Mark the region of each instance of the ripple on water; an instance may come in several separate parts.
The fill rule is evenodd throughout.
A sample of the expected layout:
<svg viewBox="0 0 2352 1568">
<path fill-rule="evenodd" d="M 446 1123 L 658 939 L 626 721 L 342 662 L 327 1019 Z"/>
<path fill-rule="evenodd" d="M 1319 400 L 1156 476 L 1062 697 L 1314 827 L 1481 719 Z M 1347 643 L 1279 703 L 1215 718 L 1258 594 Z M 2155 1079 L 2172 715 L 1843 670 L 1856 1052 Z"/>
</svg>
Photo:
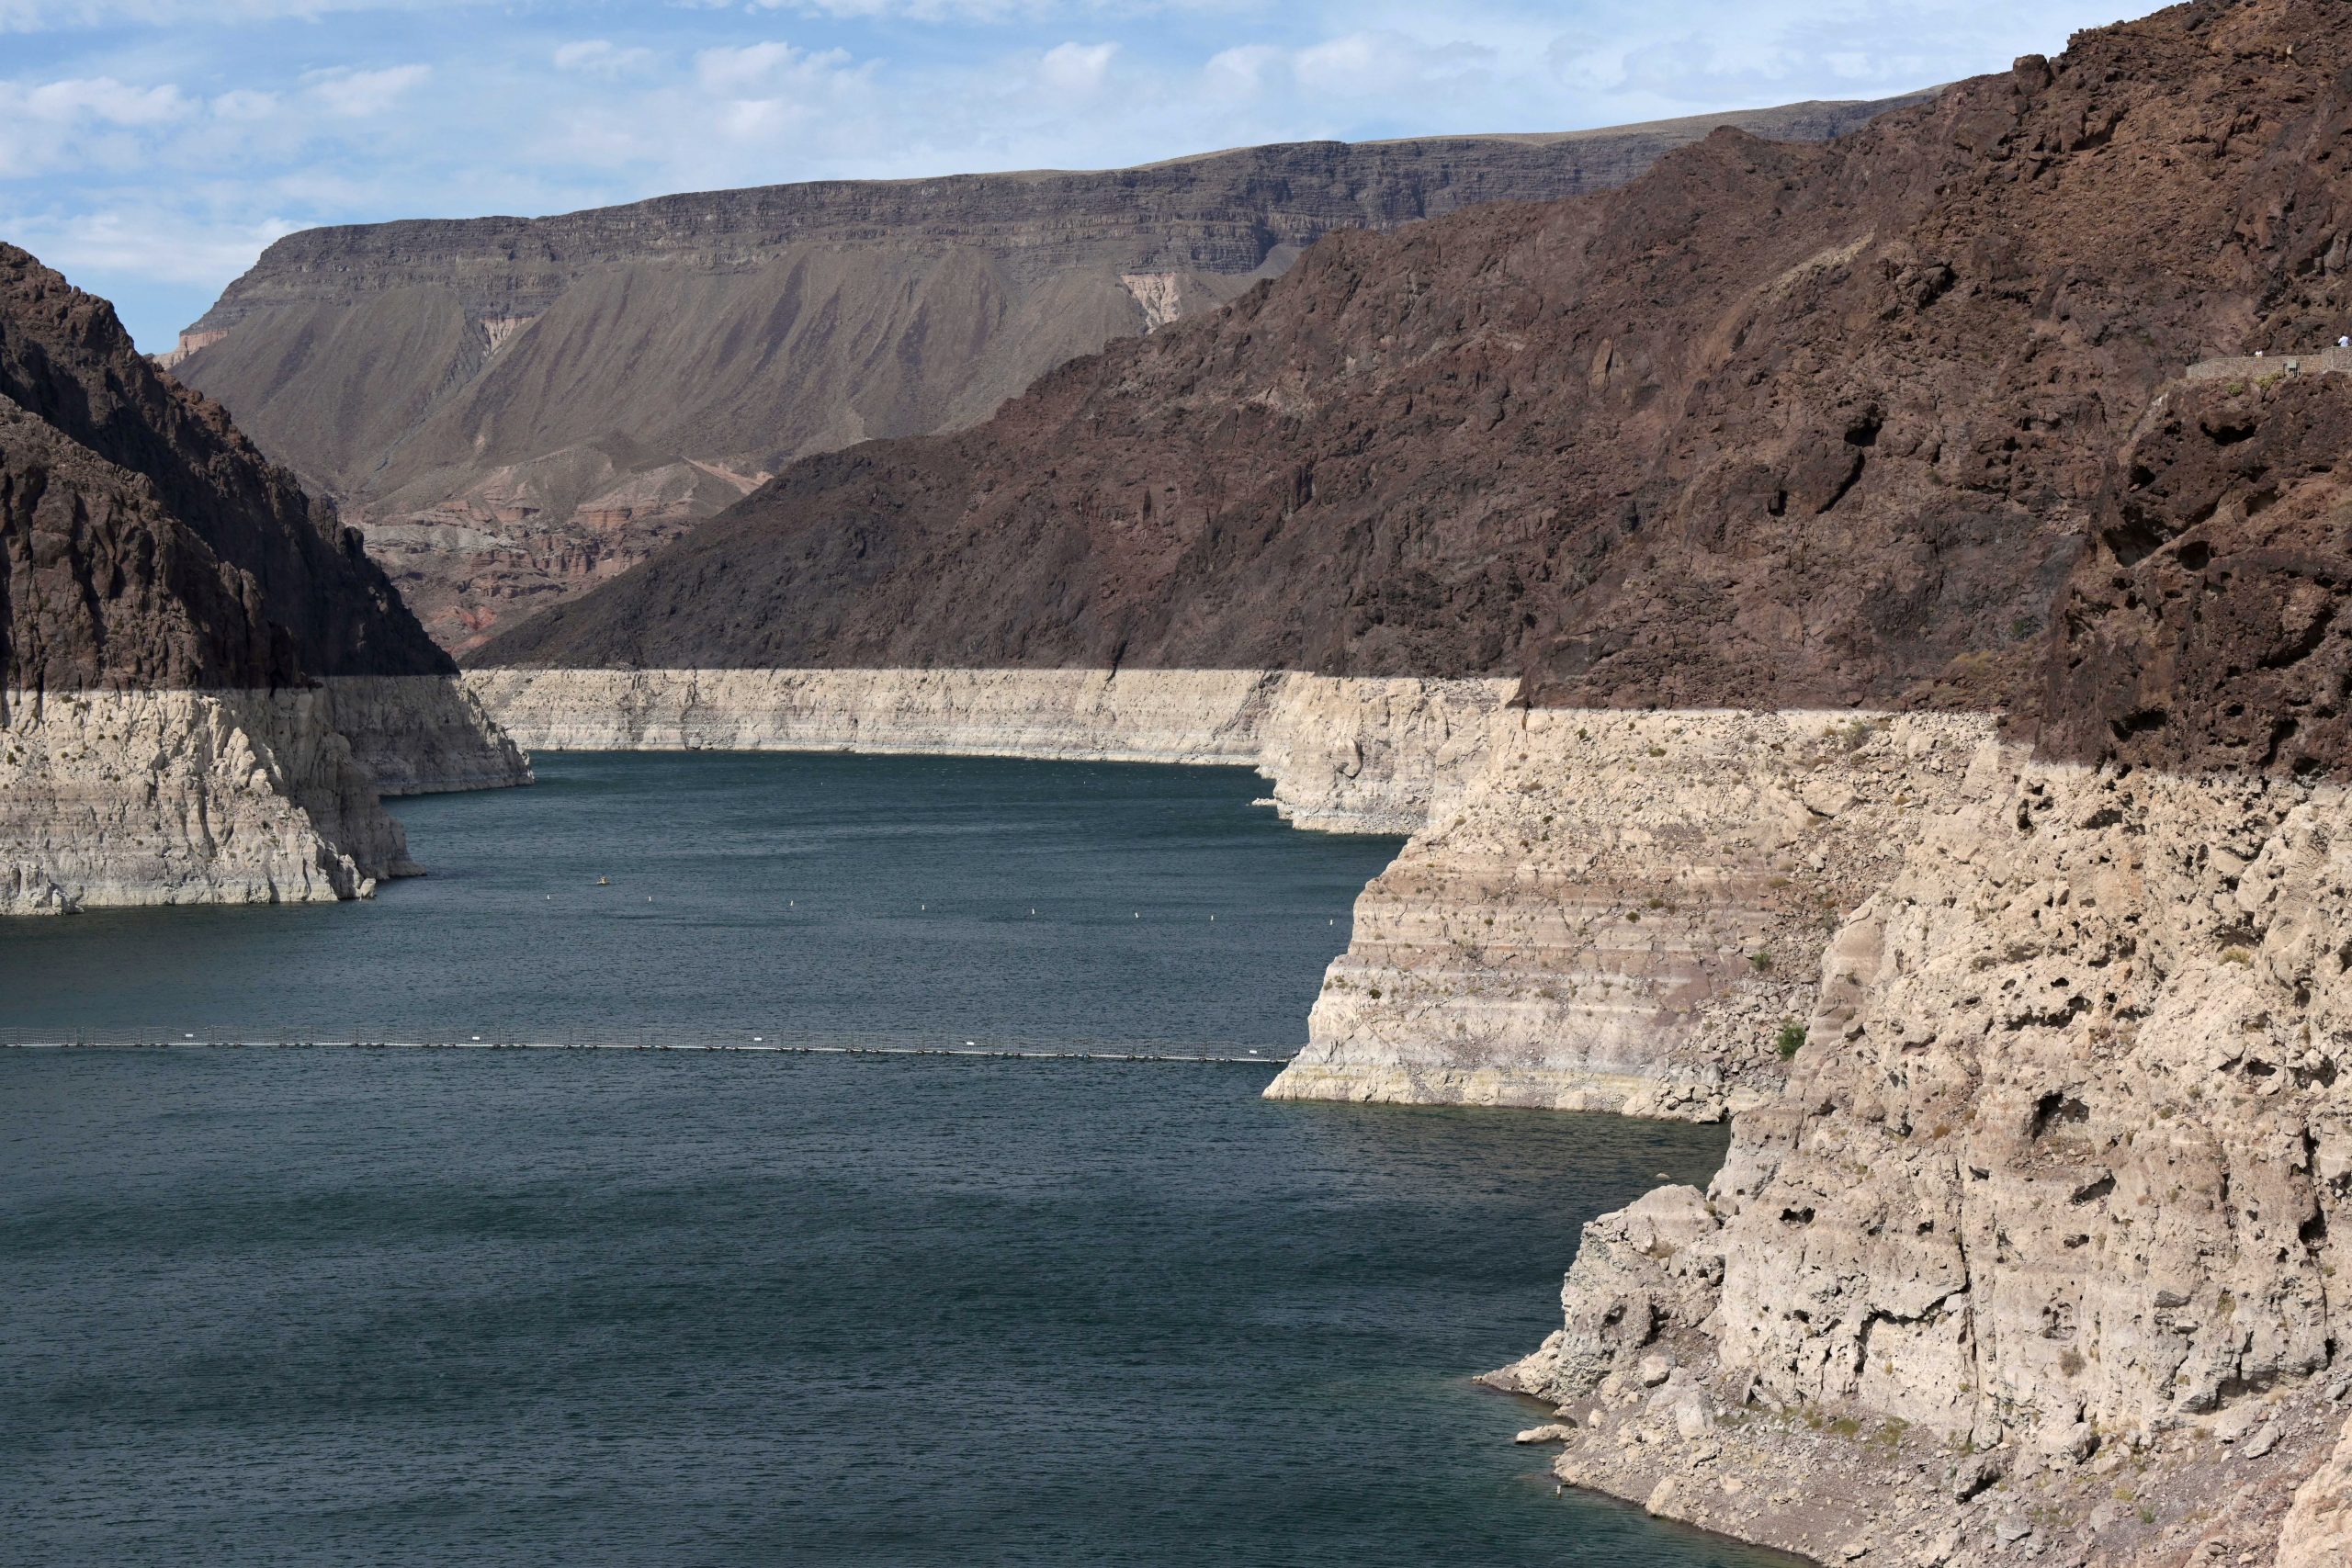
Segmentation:
<svg viewBox="0 0 2352 1568">
<path fill-rule="evenodd" d="M 1722 1155 L 1720 1130 L 1535 1113 L 1263 1103 L 1261 1069 L 1064 1062 L 712 1055 L 177 1052 L 0 1053 L 0 1275 L 9 1280 L 10 1329 L 0 1340 L 0 1458 L 12 1562 L 1564 1564 L 1680 1568 L 1766 1561 L 1593 1499 L 1555 1499 L 1539 1454 L 1510 1446 L 1529 1408 L 1465 1382 L 1541 1338 L 1580 1223 L 1669 1175 L 1702 1181 Z M 1355 889 L 1392 846 L 1294 833 L 1250 811 L 1247 773 L 907 759 L 548 758 L 540 791 L 402 803 L 422 858 L 447 873 L 363 907 L 91 917 L 6 931 L 0 974 L 14 1024 L 154 1022 L 156 1010 L 322 1025 L 363 1004 L 381 1024 L 443 1025 L 450 1010 L 578 1029 L 775 1027 L 922 1041 L 978 1018 L 1008 1041 L 1292 1044 Z M 657 889 L 653 915 L 589 903 L 582 873 Z M 784 884 L 809 888 L 816 913 L 775 908 Z M 72 994 L 110 974 L 120 994 Z"/>
</svg>

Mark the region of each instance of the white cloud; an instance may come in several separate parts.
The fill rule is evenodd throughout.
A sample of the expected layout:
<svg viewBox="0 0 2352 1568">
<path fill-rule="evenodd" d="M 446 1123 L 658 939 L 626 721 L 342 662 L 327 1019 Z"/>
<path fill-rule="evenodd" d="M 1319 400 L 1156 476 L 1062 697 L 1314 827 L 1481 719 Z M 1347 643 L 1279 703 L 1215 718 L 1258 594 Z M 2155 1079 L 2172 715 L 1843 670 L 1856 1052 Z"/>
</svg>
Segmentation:
<svg viewBox="0 0 2352 1568">
<path fill-rule="evenodd" d="M 379 116 L 391 108 L 403 95 L 424 84 L 432 74 L 432 67 L 424 64 L 408 64 L 375 70 L 335 68 L 307 74 L 311 98 L 328 113 L 351 119 Z"/>
<path fill-rule="evenodd" d="M 1266 73 L 1283 58 L 1283 51 L 1270 45 L 1245 45 L 1226 50 L 1213 56 L 1203 68 L 1204 82 L 1211 92 L 1226 96 L 1253 96 L 1263 88 Z"/>
<path fill-rule="evenodd" d="M 1484 71 L 1494 63 L 1494 51 L 1479 44 L 1456 39 L 1416 38 L 1396 30 L 1359 31 L 1332 39 L 1298 51 L 1294 67 L 1298 85 L 1307 92 L 1337 97 L 1396 95 L 1408 88 Z"/>
<path fill-rule="evenodd" d="M 622 47 L 602 39 L 568 42 L 556 49 L 551 59 L 558 69 L 614 80 L 651 67 L 657 58 L 651 50 L 641 47 Z"/>
<path fill-rule="evenodd" d="M 248 89 L 234 89 L 212 98 L 210 106 L 215 116 L 224 120 L 238 121 L 257 121 L 268 118 L 277 112 L 279 103 L 278 96 L 272 92 Z"/>
<path fill-rule="evenodd" d="M 806 16 L 840 20 L 867 20 L 898 17 L 933 23 L 953 21 L 1002 23 L 1021 18 L 1042 18 L 1057 8 L 1049 0 L 748 0 L 751 6 L 772 11 L 788 10 Z M 713 0 L 715 4 L 725 5 L 729 0 Z"/>
<path fill-rule="evenodd" d="M 499 0 L 0 0 L 0 34 L 26 34 L 89 29 L 114 29 L 135 27 L 232 27 L 240 24 L 279 19 L 310 20 L 349 12 L 451 9 L 494 5 Z"/>
<path fill-rule="evenodd" d="M 19 87 L 9 107 L 16 113 L 54 124 L 68 125 L 83 120 L 95 120 L 119 126 L 152 126 L 184 117 L 193 106 L 175 85 L 135 87 L 109 77 L 52 81 L 26 89 Z"/>
<path fill-rule="evenodd" d="M 1046 52 L 1039 63 L 1038 77 L 1046 87 L 1073 96 L 1091 95 L 1100 88 L 1119 46 L 1109 42 L 1089 45 L 1065 41 Z"/>
<path fill-rule="evenodd" d="M 702 85 L 713 91 L 744 93 L 786 85 L 810 85 L 821 82 L 851 62 L 847 51 L 836 49 L 813 53 L 780 40 L 739 47 L 707 49 L 695 55 L 695 73 Z"/>
<path fill-rule="evenodd" d="M 268 243 L 300 226 L 279 217 L 218 224 L 160 214 L 144 206 L 130 209 L 104 209 L 63 217 L 9 217 L 5 229 L 9 236 L 67 275 L 99 272 L 173 283 L 215 283 L 251 265 Z"/>
</svg>

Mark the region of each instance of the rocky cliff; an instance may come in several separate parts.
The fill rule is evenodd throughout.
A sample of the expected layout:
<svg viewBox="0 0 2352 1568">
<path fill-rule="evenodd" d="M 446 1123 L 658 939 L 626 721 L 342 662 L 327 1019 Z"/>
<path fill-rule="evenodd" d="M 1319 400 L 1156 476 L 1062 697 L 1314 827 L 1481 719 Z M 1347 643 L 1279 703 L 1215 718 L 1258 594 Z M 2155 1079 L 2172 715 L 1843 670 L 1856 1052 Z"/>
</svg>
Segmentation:
<svg viewBox="0 0 2352 1568">
<path fill-rule="evenodd" d="M 13 247 L 0 246 L 0 913 L 108 904 L 355 897 L 382 876 L 412 872 L 397 824 L 381 811 L 378 788 L 431 789 L 523 782 L 528 768 L 456 681 L 454 670 L 350 536 L 238 434 L 219 407 L 163 379 L 134 350 L 110 309 Z"/>
<path fill-rule="evenodd" d="M 865 445 L 799 464 L 636 571 L 479 650 L 474 662 L 581 666 L 1241 666 L 1377 675 L 1523 675 L 1539 705 L 1957 707 L 2048 717 L 2080 748 L 2102 730 L 2088 683 L 2048 680 L 2053 627 L 2075 661 L 2127 615 L 2068 581 L 2132 469 L 2123 451 L 2165 389 L 2215 348 L 2308 344 L 2336 332 L 2346 270 L 2332 37 L 2244 63 L 2212 39 L 2222 14 L 2193 11 L 2091 37 L 2058 67 L 2036 58 L 1824 143 L 1779 143 L 1719 130 L 1622 189 L 1560 202 L 1476 208 L 1390 234 L 1335 232 L 1285 276 L 1226 308 L 1065 367 L 969 432 Z"/>
<path fill-rule="evenodd" d="M 1105 173 L 1044 172 L 890 182 L 833 182 L 688 195 L 552 218 L 415 221 L 304 231 L 277 242 L 183 338 L 173 373 L 224 401 L 267 451 L 340 502 L 437 637 L 461 649 L 618 572 L 800 456 L 864 440 L 970 425 L 1059 362 L 1232 298 L 1335 228 L 1387 229 L 1481 202 L 1542 199 L 1623 184 L 1663 152 L 1727 123 L 1787 140 L 1830 137 L 1862 122 L 1880 104 L 1808 104 L 1569 134 L 1267 146 Z"/>
<path fill-rule="evenodd" d="M 1591 1226 L 1565 1288 L 1561 1332 L 1498 1382 L 1547 1401 L 1561 1474 L 1700 1524 L 1827 1558 L 1938 1565 L 2321 1562 L 2345 1538 L 2344 1205 L 2352 1186 L 2346 1001 L 2352 548 L 2338 475 L 2352 409 L 2346 376 L 2185 378 L 2215 354 L 2312 349 L 2352 320 L 2352 33 L 2327 0 L 2203 0 L 2106 30 L 1818 146 L 1715 134 L 1615 193 L 1454 214 L 1394 235 L 1339 234 L 1227 308 L 1064 367 L 973 431 L 870 445 L 800 464 L 634 573 L 482 649 L 481 662 L 562 667 L 1279 668 L 1353 678 L 1521 678 L 1360 916 L 1281 1091 L 1736 1113 L 1730 1161 L 1708 1192 L 1667 1189 Z"/>
</svg>

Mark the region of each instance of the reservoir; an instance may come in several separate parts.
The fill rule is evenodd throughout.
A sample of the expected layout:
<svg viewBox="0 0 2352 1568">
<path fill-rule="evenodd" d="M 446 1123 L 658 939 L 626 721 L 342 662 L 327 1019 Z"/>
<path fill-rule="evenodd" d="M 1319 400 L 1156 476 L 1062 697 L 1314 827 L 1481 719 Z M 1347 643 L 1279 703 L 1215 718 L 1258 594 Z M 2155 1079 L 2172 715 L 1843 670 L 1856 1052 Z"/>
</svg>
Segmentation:
<svg viewBox="0 0 2352 1568">
<path fill-rule="evenodd" d="M 1552 1487 L 1544 1450 L 1510 1445 L 1541 1412 L 1467 1382 L 1544 1337 L 1582 1223 L 1668 1179 L 1703 1183 L 1723 1154 L 1721 1129 L 1544 1113 L 1262 1102 L 1271 1066 L 1201 1063 L 637 1052 L 390 1052 L 189 1046 L 0 1052 L 0 1276 L 10 1281 L 0 1364 L 0 1520 L 12 1562 L 42 1563 L 1567 1564 L 1594 1568 L 1750 1568 L 1775 1560 Z M 910 758 L 649 755 L 543 757 L 538 789 L 399 803 L 427 877 L 340 908 L 128 912 L 0 926 L 0 1021 L 19 1037 L 513 1038 L 608 1043 L 749 1042 L 1274 1055 L 1298 1044 L 1322 966 L 1346 944 L 1350 901 L 1396 845 L 1296 832 L 1250 803 L 1261 782 L 1240 771 Z"/>
</svg>

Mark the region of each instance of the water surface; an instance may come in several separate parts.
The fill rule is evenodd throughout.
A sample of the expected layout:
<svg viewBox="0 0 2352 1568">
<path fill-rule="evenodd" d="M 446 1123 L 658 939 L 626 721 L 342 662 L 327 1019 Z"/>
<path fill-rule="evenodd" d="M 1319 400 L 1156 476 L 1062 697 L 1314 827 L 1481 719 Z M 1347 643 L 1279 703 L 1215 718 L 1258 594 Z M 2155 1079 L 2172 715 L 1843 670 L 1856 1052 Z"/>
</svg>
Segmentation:
<svg viewBox="0 0 2352 1568">
<path fill-rule="evenodd" d="M 1397 840 L 1302 833 L 1250 802 L 1265 783 L 1248 770 L 943 758 L 705 754 L 543 755 L 536 787 L 392 802 L 429 876 L 388 884 L 375 899 L 334 906 L 112 911 L 0 925 L 0 1027 L 33 1034 L 144 1032 L 155 1037 L 581 1040 L 770 1038 L 915 1045 L 961 1044 L 1296 1047 L 1324 964 L 1346 945 L 1353 897 L 1395 854 Z"/>
<path fill-rule="evenodd" d="M 1667 1177 L 1702 1181 L 1722 1156 L 1719 1129 L 1523 1112 L 1265 1103 L 1267 1067 L 937 1058 L 194 1048 L 0 1052 L 0 1556 L 21 1564 L 1555 1564 L 1591 1568 L 1755 1568 L 1764 1558 L 1590 1498 L 1555 1496 L 1542 1453 L 1509 1443 L 1535 1410 L 1466 1382 L 1542 1338 L 1581 1223 Z M 18 1025 L 272 1018 L 329 1034 L 356 1013 L 420 1032 L 478 1017 L 537 1035 L 773 1029 L 918 1043 L 967 1034 L 1023 1044 L 1291 1045 L 1355 891 L 1393 846 L 1292 832 L 1246 805 L 1257 782 L 1237 773 L 845 758 L 555 757 L 540 790 L 405 803 L 419 854 L 442 874 L 349 908 L 90 917 L 0 927 L 0 1007 Z"/>
</svg>

